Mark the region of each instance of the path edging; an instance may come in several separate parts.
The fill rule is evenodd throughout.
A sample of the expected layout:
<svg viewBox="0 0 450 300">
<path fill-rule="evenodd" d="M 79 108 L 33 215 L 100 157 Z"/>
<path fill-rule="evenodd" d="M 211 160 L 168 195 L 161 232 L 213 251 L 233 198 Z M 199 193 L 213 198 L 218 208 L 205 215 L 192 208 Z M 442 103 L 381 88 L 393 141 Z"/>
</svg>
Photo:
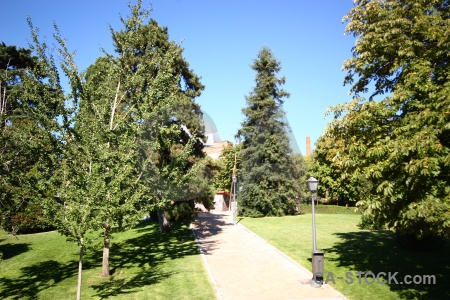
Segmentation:
<svg viewBox="0 0 450 300">
<path fill-rule="evenodd" d="M 191 223 L 190 226 L 190 228 L 194 237 L 196 244 L 198 248 L 204 265 L 212 284 L 213 284 L 216 294 L 218 300 L 223 300 L 223 299 L 220 293 L 216 282 L 210 267 L 200 245 L 200 244 L 194 229 L 193 227 L 193 223 Z"/>
</svg>

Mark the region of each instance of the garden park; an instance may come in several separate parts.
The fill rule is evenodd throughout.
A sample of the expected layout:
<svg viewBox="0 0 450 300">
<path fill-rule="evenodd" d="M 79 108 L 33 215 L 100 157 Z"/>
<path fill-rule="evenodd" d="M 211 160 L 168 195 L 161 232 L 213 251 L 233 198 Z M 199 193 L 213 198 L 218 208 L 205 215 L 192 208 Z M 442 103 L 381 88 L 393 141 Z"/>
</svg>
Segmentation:
<svg viewBox="0 0 450 300">
<path fill-rule="evenodd" d="M 208 299 L 221 298 L 207 265 L 195 227 L 202 215 L 214 210 L 214 195 L 218 192 L 229 195 L 228 204 L 237 203 L 237 228 L 243 226 L 266 241 L 290 259 L 307 269 L 311 268 L 313 243 L 325 254 L 323 283 L 350 299 L 448 299 L 450 216 L 450 143 L 449 28 L 450 4 L 446 1 L 407 1 L 357 0 L 343 20 L 347 24 L 345 32 L 357 38 L 350 58 L 344 62 L 345 84 L 350 86 L 351 101 L 330 107 L 327 113 L 331 120 L 308 157 L 293 152 L 283 106 L 290 94 L 283 88 L 286 78 L 278 75 L 282 65 L 268 46 L 261 47 L 250 67 L 255 73 L 255 85 L 245 98 L 244 119 L 236 135 L 236 144 L 228 143 L 217 160 L 205 155 L 206 137 L 202 110 L 196 100 L 205 88 L 184 57 L 181 45 L 170 40 L 168 27 L 161 27 L 141 1 L 129 5 L 130 15 L 121 19 L 121 28 L 110 28 L 114 53 L 106 52 L 85 70 L 80 71 L 58 25 L 54 24 L 54 47 L 49 47 L 29 17 L 31 41 L 28 49 L 0 43 L 0 299 Z M 312 174 L 320 184 L 312 199 L 306 182 Z M 211 233 L 219 238 L 218 228 L 208 228 Z"/>
</svg>

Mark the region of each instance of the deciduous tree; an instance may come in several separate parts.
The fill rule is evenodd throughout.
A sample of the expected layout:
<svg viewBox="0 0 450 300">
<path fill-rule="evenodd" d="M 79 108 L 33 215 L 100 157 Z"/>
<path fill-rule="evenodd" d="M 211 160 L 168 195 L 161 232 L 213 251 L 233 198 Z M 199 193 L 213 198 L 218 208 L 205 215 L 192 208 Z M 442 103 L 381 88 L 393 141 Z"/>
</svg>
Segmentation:
<svg viewBox="0 0 450 300">
<path fill-rule="evenodd" d="M 231 183 L 232 183 L 233 170 L 236 162 L 236 171 L 239 178 L 241 174 L 240 171 L 240 165 L 241 161 L 240 152 L 242 144 L 232 145 L 234 144 L 229 143 L 223 150 L 217 162 L 218 170 L 215 180 L 214 184 L 216 191 L 220 190 L 230 192 Z"/>
<path fill-rule="evenodd" d="M 73 89 L 72 98 L 77 100 L 78 109 L 75 116 L 73 129 L 67 131 L 64 160 L 60 177 L 63 183 L 59 196 L 64 205 L 58 207 L 59 225 L 64 233 L 75 238 L 82 247 L 87 242 L 86 233 L 101 228 L 103 243 L 103 261 L 102 276 L 109 276 L 109 248 L 113 230 L 128 228 L 135 223 L 146 210 L 158 209 L 162 218 L 162 230 L 170 230 L 168 216 L 178 217 L 194 213 L 194 200 L 207 201 L 209 193 L 210 174 L 207 160 L 202 152 L 204 129 L 200 116 L 200 109 L 194 100 L 200 93 L 203 87 L 182 56 L 182 47 L 168 40 L 167 28 L 160 27 L 155 20 L 148 20 L 150 11 L 141 8 L 142 4 L 139 0 L 136 5 L 130 6 L 132 14 L 128 19 L 122 19 L 124 29 L 117 31 L 111 28 L 116 54 L 106 54 L 89 67 L 83 81 L 74 64 L 70 62 L 70 55 L 65 51 L 68 62 L 63 68 L 71 79 Z"/>
<path fill-rule="evenodd" d="M 327 132 L 336 140 L 345 142 L 336 155 L 336 162 L 342 166 L 342 178 L 363 178 L 370 181 L 370 194 L 359 200 L 358 204 L 365 214 L 373 218 L 374 222 L 390 227 L 401 233 L 413 235 L 420 239 L 430 236 L 450 236 L 450 145 L 449 141 L 450 125 L 449 50 L 450 7 L 448 1 L 362 0 L 355 2 L 355 7 L 343 18 L 347 23 L 346 32 L 357 37 L 356 45 L 353 49 L 353 57 L 344 63 L 344 69 L 348 71 L 345 83 L 351 85 L 351 91 L 355 98 L 350 102 L 333 108 L 335 118 Z M 361 98 L 369 92 L 369 100 Z"/>
</svg>

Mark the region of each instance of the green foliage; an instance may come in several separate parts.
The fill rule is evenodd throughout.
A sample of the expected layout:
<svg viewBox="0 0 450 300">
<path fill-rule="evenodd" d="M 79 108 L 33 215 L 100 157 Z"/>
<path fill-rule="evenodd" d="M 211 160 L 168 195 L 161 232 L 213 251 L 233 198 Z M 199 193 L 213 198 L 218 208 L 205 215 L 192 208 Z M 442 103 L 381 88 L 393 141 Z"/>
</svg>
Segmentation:
<svg viewBox="0 0 450 300">
<path fill-rule="evenodd" d="M 167 30 L 148 18 L 150 11 L 143 9 L 140 0 L 135 6 L 130 5 L 131 17 L 122 20 L 124 29 L 120 31 L 111 30 L 117 55 L 106 53 L 84 73 L 79 72 L 74 60 L 74 54 L 69 52 L 56 24 L 54 36 L 61 57 L 60 68 L 69 81 L 70 91 L 65 95 L 59 84 L 59 71 L 45 43 L 39 40 L 38 33 L 29 20 L 33 41 L 29 51 L 0 45 L 1 64 L 6 68 L 1 74 L 1 158 L 1 223 L 12 232 L 27 226 L 33 230 L 50 222 L 63 234 L 80 246 L 80 268 L 82 262 L 81 255 L 88 244 L 96 240 L 99 232 L 108 252 L 112 233 L 136 224 L 143 212 L 156 208 L 170 210 L 169 215 L 176 219 L 192 219 L 194 212 L 194 201 L 209 203 L 211 192 L 210 185 L 212 178 L 211 162 L 202 151 L 204 134 L 200 108 L 194 101 L 204 87 L 182 56 L 182 48 L 173 42 L 169 42 Z M 104 266 L 108 265 L 109 255 L 104 253 Z M 109 267 L 104 267 L 102 274 L 109 275 Z"/>
<path fill-rule="evenodd" d="M 363 215 L 359 224 L 358 225 L 360 229 L 367 230 L 380 230 L 384 229 L 382 225 L 378 223 L 376 223 L 372 215 Z"/>
<path fill-rule="evenodd" d="M 28 203 L 24 209 L 16 213 L 11 216 L 11 224 L 14 224 L 13 231 L 19 234 L 25 234 L 41 232 L 48 231 L 57 229 L 53 224 L 53 220 L 49 216 L 45 215 L 43 210 L 40 205 L 42 203 L 36 203 L 36 201 L 31 201 L 33 202 Z"/>
<path fill-rule="evenodd" d="M 293 171 L 292 176 L 294 189 L 296 194 L 296 202 L 304 200 L 310 196 L 309 192 L 306 187 L 306 182 L 309 177 L 309 169 L 310 171 L 309 162 L 309 158 L 305 157 L 300 154 L 292 154 L 290 156 L 293 166 Z"/>
<path fill-rule="evenodd" d="M 450 104 L 448 78 L 449 74 L 448 51 L 450 44 L 448 37 L 450 8 L 447 1 L 356 1 L 355 6 L 343 20 L 348 22 L 346 32 L 359 37 L 353 51 L 353 57 L 345 62 L 344 67 L 348 72 L 345 83 L 352 85 L 351 92 L 356 96 L 351 102 L 333 107 L 334 118 L 327 130 L 325 139 L 338 144 L 337 154 L 331 154 L 333 171 L 340 170 L 340 177 L 356 184 L 362 179 L 367 180 L 367 194 L 359 198 L 358 205 L 366 216 L 370 216 L 376 224 L 394 229 L 403 234 L 411 234 L 420 239 L 430 236 L 450 236 L 450 145 L 448 137 L 450 132 L 449 111 Z M 368 102 L 360 95 L 369 91 L 373 84 Z M 381 100 L 375 99 L 384 94 L 388 96 Z"/>
<path fill-rule="evenodd" d="M 209 167 L 210 163 L 202 151 L 204 134 L 200 108 L 194 100 L 200 93 L 203 87 L 182 56 L 182 47 L 169 41 L 167 28 L 160 27 L 155 20 L 148 20 L 149 11 L 143 9 L 139 0 L 136 5 L 130 7 L 132 14 L 128 19 L 122 19 L 124 29 L 117 31 L 111 28 L 116 55 L 110 54 L 100 58 L 83 74 L 79 74 L 71 55 L 65 48 L 64 40 L 57 35 L 65 60 L 62 67 L 71 82 L 72 92 L 70 96 L 77 108 L 73 121 L 73 128 L 64 133 L 64 158 L 59 176 L 61 187 L 58 194 L 63 205 L 54 205 L 57 223 L 61 232 L 82 244 L 89 242 L 85 238 L 88 232 L 100 229 L 106 245 L 112 233 L 112 228 L 119 229 L 128 228 L 137 222 L 142 212 L 157 209 L 169 210 L 166 215 L 178 219 L 191 219 L 194 211 L 194 201 L 209 201 L 212 172 Z M 180 201 L 189 203 L 172 205 Z"/>
<path fill-rule="evenodd" d="M 241 175 L 240 169 L 241 159 L 240 155 L 241 155 L 240 151 L 242 147 L 241 143 L 234 146 L 233 144 L 229 143 L 223 150 L 217 162 L 218 171 L 215 177 L 214 186 L 217 192 L 220 190 L 230 192 L 232 180 L 233 171 L 235 163 L 235 157 L 236 159 L 236 171 L 239 180 Z"/>
<path fill-rule="evenodd" d="M 345 129 L 337 135 L 338 128 L 328 126 L 323 134 L 316 143 L 316 148 L 313 154 L 310 172 L 320 181 L 318 194 L 330 201 L 332 199 L 344 204 L 355 203 L 362 198 L 366 197 L 370 186 L 370 181 L 361 176 L 349 176 L 345 171 L 345 167 L 340 158 L 347 152 L 347 141 L 340 136 L 345 133 Z"/>
<path fill-rule="evenodd" d="M 53 59 L 47 53 L 44 45 L 37 43 L 37 32 L 33 30 L 32 35 L 35 45 L 30 45 L 31 49 L 26 49 L 0 44 L 0 178 L 0 225 L 6 230 L 13 233 L 44 230 L 50 227 L 50 221 L 44 214 L 46 208 L 41 204 L 48 199 L 55 199 L 55 189 L 50 179 L 57 167 L 59 159 L 59 142 L 55 133 L 59 132 L 61 127 L 57 120 L 67 113 L 64 107 L 64 101 Z M 33 51 L 36 56 L 31 56 Z"/>
<path fill-rule="evenodd" d="M 250 95 L 246 98 L 247 106 L 243 110 L 245 118 L 237 135 L 242 141 L 241 159 L 242 189 L 240 196 L 240 214 L 247 216 L 277 216 L 294 213 L 296 204 L 295 199 L 298 195 L 295 186 L 293 176 L 295 169 L 292 158 L 292 152 L 286 132 L 286 125 L 282 121 L 283 113 L 282 106 L 285 98 L 290 95 L 280 87 L 285 83 L 285 78 L 277 78 L 277 74 L 281 69 L 281 64 L 275 58 L 269 48 L 263 48 L 258 54 L 251 67 L 256 73 L 256 85 Z"/>
</svg>

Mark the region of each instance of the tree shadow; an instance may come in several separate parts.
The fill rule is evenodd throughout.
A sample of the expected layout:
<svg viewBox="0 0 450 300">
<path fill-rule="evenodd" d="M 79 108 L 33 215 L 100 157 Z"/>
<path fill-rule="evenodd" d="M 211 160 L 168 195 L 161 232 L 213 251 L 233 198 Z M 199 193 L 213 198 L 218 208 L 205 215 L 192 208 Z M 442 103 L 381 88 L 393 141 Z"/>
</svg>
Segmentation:
<svg viewBox="0 0 450 300">
<path fill-rule="evenodd" d="M 10 243 L 6 244 L 0 245 L 0 253 L 3 253 L 3 258 L 1 259 L 5 260 L 21 254 L 26 252 L 30 250 L 29 244 L 27 243 Z"/>
<path fill-rule="evenodd" d="M 395 234 L 389 231 L 364 231 L 360 232 L 335 233 L 342 240 L 335 244 L 332 248 L 324 249 L 326 253 L 335 253 L 338 258 L 326 258 L 329 260 L 335 261 L 337 266 L 347 268 L 349 272 L 371 272 L 376 275 L 381 272 L 393 274 L 398 271 L 396 278 L 399 284 L 392 281 L 389 287 L 392 291 L 396 292 L 399 297 L 403 299 L 450 299 L 450 294 L 447 288 L 450 284 L 449 276 L 450 274 L 450 259 L 449 252 L 450 248 L 448 243 L 442 248 L 438 250 L 430 252 L 422 252 L 407 250 L 399 247 L 395 239 Z M 436 279 L 434 284 L 417 284 L 413 283 L 409 284 L 401 283 L 406 275 L 410 275 L 409 281 L 411 281 L 415 275 L 434 275 Z M 387 275 L 385 279 L 387 281 Z"/>
<path fill-rule="evenodd" d="M 166 272 L 161 266 L 165 261 L 178 259 L 192 255 L 198 255 L 199 251 L 190 229 L 180 223 L 173 223 L 171 233 L 160 233 L 158 224 L 148 222 L 146 225 L 141 225 L 134 229 L 140 235 L 117 243 L 113 243 L 111 247 L 110 265 L 112 265 L 110 281 L 92 286 L 98 296 L 104 299 L 117 296 L 123 294 L 129 294 L 134 292 L 144 286 L 154 284 L 163 280 L 175 274 L 174 272 Z M 138 267 L 139 271 L 129 279 L 121 277 L 122 270 L 135 268 Z"/>
<path fill-rule="evenodd" d="M 97 292 L 97 296 L 101 297 L 101 299 L 105 299 L 119 295 L 125 295 L 135 293 L 136 289 L 159 282 L 171 276 L 173 274 L 163 271 L 157 267 L 145 267 L 137 274 L 130 279 L 122 278 L 116 278 L 113 274 L 109 281 L 99 284 L 91 286 Z M 121 273 L 118 270 L 117 273 Z"/>
<path fill-rule="evenodd" d="M 13 299 L 38 299 L 38 293 L 53 286 L 66 279 L 73 277 L 77 271 L 76 267 L 77 263 L 76 261 L 71 261 L 64 264 L 53 260 L 42 262 L 26 267 L 21 268 L 21 274 L 20 278 L 8 279 L 10 278 L 0 278 L 0 296 L 6 298 L 10 297 Z"/>
<path fill-rule="evenodd" d="M 222 213 L 216 213 L 207 212 L 199 214 L 198 218 L 194 224 L 193 229 L 199 248 L 201 253 L 206 254 L 210 254 L 213 250 L 217 249 L 219 242 L 216 236 L 223 231 L 225 227 L 234 226 L 234 225 L 230 223 L 225 221 L 228 216 Z"/>
<path fill-rule="evenodd" d="M 199 249 L 193 237 L 192 230 L 180 223 L 172 223 L 172 233 L 160 233 L 158 224 L 146 222 L 133 229 L 139 235 L 116 243 L 112 242 L 110 261 L 112 275 L 108 281 L 91 286 L 102 299 L 122 295 L 126 295 L 134 293 L 143 286 L 154 284 L 174 275 L 176 271 L 166 271 L 161 266 L 165 261 L 179 259 L 187 256 L 199 254 Z M 21 268 L 21 278 L 0 278 L 0 298 L 24 299 L 37 299 L 40 292 L 56 285 L 63 280 L 76 276 L 78 262 L 74 260 L 62 263 L 53 260 L 49 260 Z M 223 219 L 226 215 L 216 214 L 211 214 L 204 217 L 199 217 L 198 223 L 200 225 L 195 232 L 203 239 L 213 237 L 222 231 L 224 226 L 230 226 Z M 83 259 L 83 270 L 101 267 L 101 250 L 88 249 Z M 0 246 L 5 259 L 24 252 L 30 250 L 28 244 L 7 244 Z M 202 245 L 212 250 L 215 241 L 210 240 Z M 121 271 L 129 268 L 133 275 L 124 276 Z"/>
</svg>

